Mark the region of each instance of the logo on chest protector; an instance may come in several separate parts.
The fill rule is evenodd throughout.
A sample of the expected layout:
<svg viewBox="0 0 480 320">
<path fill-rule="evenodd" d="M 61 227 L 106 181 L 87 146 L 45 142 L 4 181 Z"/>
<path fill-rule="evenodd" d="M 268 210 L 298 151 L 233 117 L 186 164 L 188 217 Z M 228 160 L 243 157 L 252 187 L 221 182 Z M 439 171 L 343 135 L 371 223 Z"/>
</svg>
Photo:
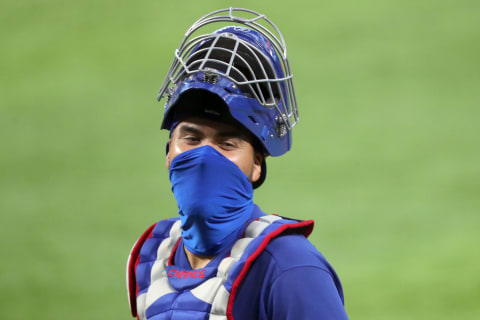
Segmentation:
<svg viewBox="0 0 480 320">
<path fill-rule="evenodd" d="M 168 277 L 171 278 L 176 278 L 181 279 L 181 278 L 185 279 L 192 278 L 204 278 L 206 270 L 188 271 L 180 271 L 175 269 L 171 269 L 168 273 Z"/>
</svg>

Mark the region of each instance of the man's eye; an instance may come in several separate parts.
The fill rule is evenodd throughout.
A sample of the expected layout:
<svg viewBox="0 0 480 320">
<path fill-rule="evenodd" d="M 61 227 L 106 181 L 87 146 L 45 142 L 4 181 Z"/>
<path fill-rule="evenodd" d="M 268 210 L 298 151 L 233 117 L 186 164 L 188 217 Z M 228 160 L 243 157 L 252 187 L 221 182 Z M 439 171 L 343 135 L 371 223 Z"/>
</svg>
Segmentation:
<svg viewBox="0 0 480 320">
<path fill-rule="evenodd" d="M 236 144 L 234 142 L 230 141 L 222 141 L 220 144 L 223 148 L 230 149 L 236 148 Z"/>
<path fill-rule="evenodd" d="M 198 137 L 192 136 L 185 136 L 183 139 L 188 142 L 191 143 L 198 142 L 200 139 Z"/>
</svg>

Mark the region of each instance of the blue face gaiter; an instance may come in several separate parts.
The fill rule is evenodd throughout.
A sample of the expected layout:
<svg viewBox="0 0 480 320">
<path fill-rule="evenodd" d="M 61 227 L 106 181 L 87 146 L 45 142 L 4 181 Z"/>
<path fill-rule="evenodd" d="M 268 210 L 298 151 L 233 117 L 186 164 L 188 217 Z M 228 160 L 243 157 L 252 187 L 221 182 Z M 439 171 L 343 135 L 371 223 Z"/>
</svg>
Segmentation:
<svg viewBox="0 0 480 320">
<path fill-rule="evenodd" d="M 245 174 L 241 171 L 239 167 L 213 148 L 209 146 L 202 146 L 182 153 L 176 156 L 170 165 L 169 173 L 173 192 L 178 205 L 181 222 L 183 243 L 189 251 L 195 254 L 203 256 L 212 256 L 217 254 L 232 245 L 237 239 L 254 208 L 253 197 L 253 189 L 251 183 Z"/>
</svg>

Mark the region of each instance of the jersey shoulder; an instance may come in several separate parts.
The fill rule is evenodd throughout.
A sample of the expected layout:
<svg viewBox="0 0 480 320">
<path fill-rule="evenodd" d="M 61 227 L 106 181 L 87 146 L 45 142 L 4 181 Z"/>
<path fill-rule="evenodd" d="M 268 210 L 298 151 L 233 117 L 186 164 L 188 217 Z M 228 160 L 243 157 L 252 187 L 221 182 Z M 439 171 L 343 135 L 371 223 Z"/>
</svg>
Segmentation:
<svg viewBox="0 0 480 320">
<path fill-rule="evenodd" d="M 240 288 L 234 307 L 234 314 L 240 319 L 314 319 L 320 314 L 324 315 L 329 313 L 343 315 L 339 317 L 325 318 L 326 319 L 344 319 L 343 290 L 338 276 L 327 260 L 303 234 L 291 233 L 284 233 L 271 240 L 255 261 Z"/>
<path fill-rule="evenodd" d="M 331 272 L 332 268 L 326 259 L 306 237 L 300 234 L 289 234 L 280 236 L 272 240 L 265 249 L 264 254 L 269 256 L 272 261 L 278 268 L 280 272 L 297 267 L 315 267 L 320 268 L 327 272 Z"/>
</svg>

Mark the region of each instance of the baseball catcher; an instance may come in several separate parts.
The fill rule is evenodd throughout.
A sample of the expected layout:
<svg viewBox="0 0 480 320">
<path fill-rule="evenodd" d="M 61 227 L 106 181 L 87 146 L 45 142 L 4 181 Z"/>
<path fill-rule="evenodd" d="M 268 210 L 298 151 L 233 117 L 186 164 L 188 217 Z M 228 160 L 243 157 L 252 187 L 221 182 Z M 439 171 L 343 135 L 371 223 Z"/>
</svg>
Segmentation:
<svg viewBox="0 0 480 320">
<path fill-rule="evenodd" d="M 161 127 L 171 132 L 166 148 L 166 164 L 178 210 L 176 217 L 158 222 L 146 230 L 133 247 L 127 264 L 127 282 L 132 315 L 142 319 L 158 320 L 175 319 L 249 320 L 347 319 L 343 303 L 342 287 L 334 270 L 322 255 L 307 239 L 313 228 L 313 220 L 302 221 L 264 213 L 253 201 L 254 189 L 259 188 L 266 179 L 266 158 L 280 156 L 289 151 L 292 144 L 292 129 L 299 120 L 296 98 L 284 39 L 278 28 L 266 16 L 250 10 L 231 8 L 212 12 L 202 17 L 190 27 L 175 54 L 173 62 L 157 97 L 165 102 L 164 118 Z"/>
</svg>

